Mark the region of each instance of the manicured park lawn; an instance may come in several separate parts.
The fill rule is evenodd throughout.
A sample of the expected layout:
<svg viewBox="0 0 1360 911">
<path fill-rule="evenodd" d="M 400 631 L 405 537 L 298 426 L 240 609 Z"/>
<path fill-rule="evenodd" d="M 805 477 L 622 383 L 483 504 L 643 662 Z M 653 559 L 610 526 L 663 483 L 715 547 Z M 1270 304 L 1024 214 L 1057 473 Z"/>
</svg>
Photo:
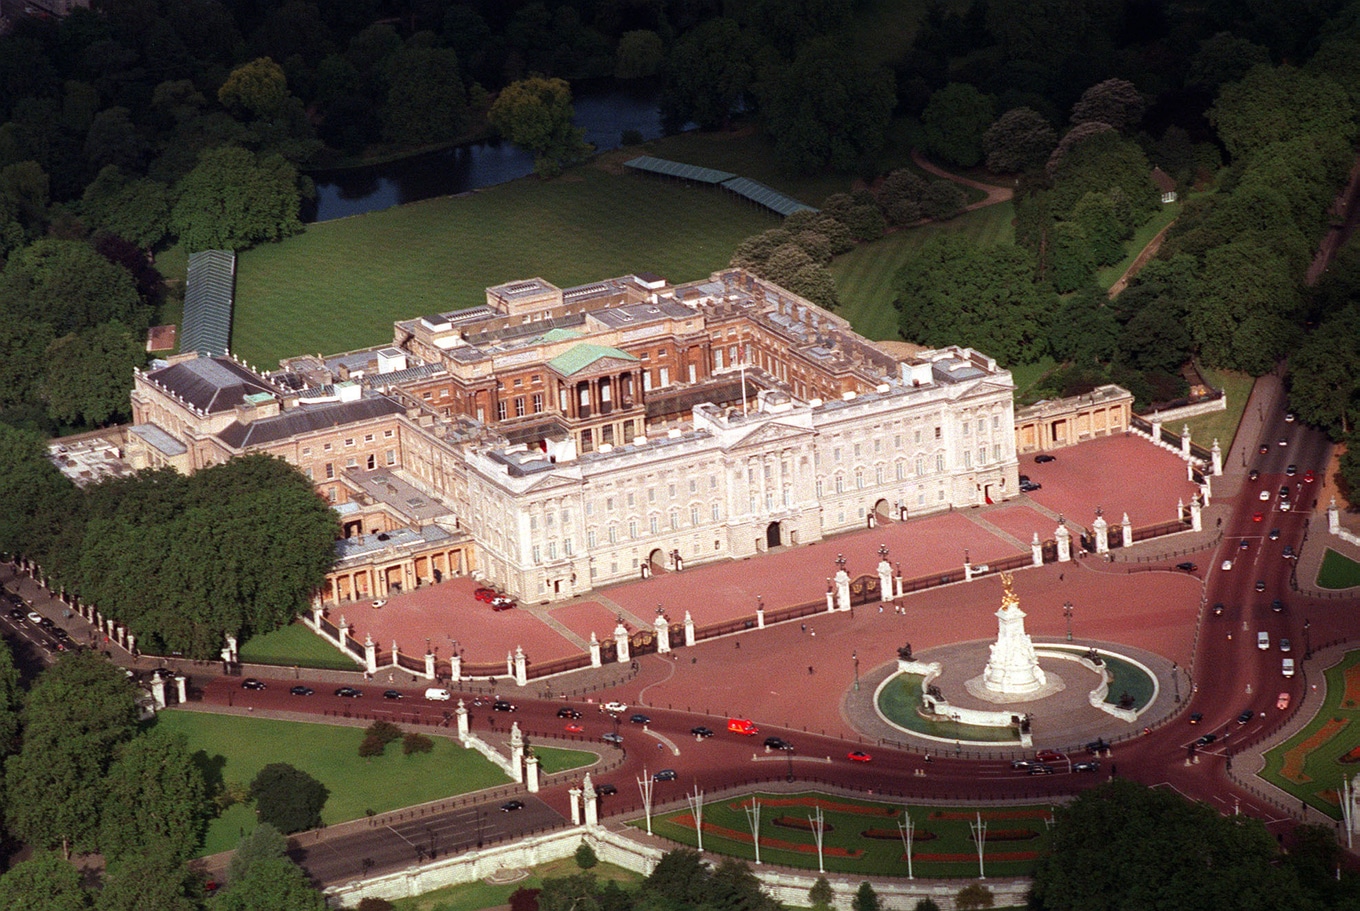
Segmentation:
<svg viewBox="0 0 1360 911">
<path fill-rule="evenodd" d="M 1324 589 L 1342 589 L 1360 586 L 1360 564 L 1329 548 L 1325 552 L 1322 564 L 1317 577 L 1317 584 Z"/>
<path fill-rule="evenodd" d="M 1261 773 L 1262 777 L 1333 818 L 1340 818 L 1340 806 L 1337 794 L 1342 778 L 1351 778 L 1360 771 L 1360 707 L 1360 651 L 1347 652 L 1341 662 L 1326 671 L 1326 700 L 1316 716 L 1293 737 L 1266 753 L 1266 765 Z M 1352 680 L 1349 695 L 1346 688 L 1348 675 Z"/>
<path fill-rule="evenodd" d="M 900 674 L 886 684 L 878 695 L 878 708 L 883 715 L 898 725 L 912 731 L 948 740 L 988 742 L 997 743 L 1018 743 L 1018 736 L 1014 729 L 966 724 L 946 720 L 939 721 L 923 718 L 918 710 L 922 703 L 922 675 Z"/>
<path fill-rule="evenodd" d="M 1198 416 L 1183 422 L 1189 426 L 1192 440 L 1208 448 L 1212 447 L 1213 440 L 1218 439 L 1226 460 L 1255 380 L 1247 374 L 1224 370 L 1212 370 L 1200 365 L 1201 374 L 1215 388 L 1224 389 L 1227 400 L 1227 410 Z M 1182 426 L 1177 425 L 1169 428 L 1179 434 Z"/>
<path fill-rule="evenodd" d="M 399 900 L 393 903 L 397 911 L 475 911 L 509 904 L 509 896 L 519 889 L 541 889 L 544 879 L 569 877 L 581 873 L 573 858 L 568 857 L 531 868 L 529 877 L 509 884 L 489 884 L 484 881 L 478 881 L 432 891 L 416 897 Z M 600 883 L 612 881 L 619 883 L 625 890 L 631 890 L 640 883 L 643 877 L 624 868 L 601 862 L 589 871 Z"/>
<path fill-rule="evenodd" d="M 172 710 L 160 713 L 155 724 L 185 734 L 191 750 L 202 751 L 202 760 L 226 782 L 247 785 L 266 764 L 277 762 L 289 763 L 324 783 L 331 793 L 321 817 L 329 825 L 364 816 L 368 811 L 379 813 L 508 783 L 508 776 L 474 750 L 466 750 L 447 737 L 433 735 L 434 749 L 426 754 L 403 755 L 400 744 L 390 744 L 383 756 L 362 760 L 357 753 L 364 728 L 311 723 L 301 723 L 187 711 Z M 243 829 L 248 831 L 255 821 L 252 808 L 239 806 L 210 825 L 204 848 L 205 855 L 235 848 Z"/>
<path fill-rule="evenodd" d="M 342 670 L 351 670 L 361 669 L 358 664 L 299 621 L 270 633 L 253 637 L 241 645 L 239 650 L 242 661 L 248 663 Z"/>
<path fill-rule="evenodd" d="M 903 822 L 903 804 L 859 800 L 810 792 L 801 794 L 756 794 L 753 799 L 759 803 L 760 861 L 817 870 L 817 852 L 808 818 L 821 806 L 824 822 L 823 852 L 826 871 L 864 876 L 907 876 L 907 862 L 898 824 Z M 915 827 L 912 855 L 915 877 L 970 877 L 978 874 L 977 849 L 970 830 L 979 812 L 988 829 L 983 859 L 988 876 L 1022 876 L 1032 874 L 1036 860 L 1049 846 L 1050 805 L 1002 807 L 907 807 Z M 754 845 L 747 810 L 753 806 L 751 796 L 706 803 L 703 808 L 704 851 L 754 860 Z M 697 846 L 693 814 L 687 809 L 652 818 L 652 828 L 655 835 L 686 845 Z M 628 824 L 645 830 L 645 819 L 636 819 Z"/>
</svg>

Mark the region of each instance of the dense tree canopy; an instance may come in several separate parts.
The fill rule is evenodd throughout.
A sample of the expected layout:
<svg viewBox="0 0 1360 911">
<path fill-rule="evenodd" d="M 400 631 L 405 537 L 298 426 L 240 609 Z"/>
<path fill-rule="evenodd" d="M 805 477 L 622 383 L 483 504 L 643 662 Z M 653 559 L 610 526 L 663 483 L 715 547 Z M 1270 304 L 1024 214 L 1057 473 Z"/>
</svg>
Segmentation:
<svg viewBox="0 0 1360 911">
<path fill-rule="evenodd" d="M 1240 80 L 1224 86 L 1210 114 L 1219 137 L 1233 158 L 1242 158 L 1273 143 L 1306 135 L 1331 136 L 1353 141 L 1357 130 L 1355 108 L 1343 87 L 1326 76 L 1313 75 L 1289 66 L 1258 66 Z"/>
<path fill-rule="evenodd" d="M 498 131 L 512 142 L 536 153 L 535 169 L 542 176 L 554 176 L 566 165 L 580 160 L 589 150 L 582 130 L 574 125 L 570 86 L 563 80 L 535 77 L 507 85 L 492 105 L 487 118 Z"/>
<path fill-rule="evenodd" d="M 59 335 L 81 331 L 114 320 L 140 331 L 147 326 L 147 317 L 131 277 L 127 271 L 99 256 L 88 243 L 72 240 L 42 239 L 12 256 L 0 275 L 0 320 L 13 320 L 22 325 L 47 324 Z"/>
<path fill-rule="evenodd" d="M 984 159 L 984 137 L 995 120 L 995 101 L 971 85 L 960 83 L 951 83 L 932 95 L 922 115 L 926 150 L 947 162 L 963 167 L 973 167 Z"/>
<path fill-rule="evenodd" d="M 262 768 L 251 783 L 249 797 L 255 801 L 257 814 L 261 822 L 269 824 L 284 835 L 320 826 L 321 812 L 329 795 L 327 787 L 305 772 L 285 763 L 271 763 Z"/>
<path fill-rule="evenodd" d="M 228 146 L 205 151 L 193 169 L 174 189 L 177 200 L 171 212 L 171 228 L 189 252 L 211 249 L 244 249 L 265 241 L 274 241 L 300 232 L 298 175 L 294 167 L 278 155 L 257 156 L 242 148 Z"/>
<path fill-rule="evenodd" d="M 981 139 L 987 168 L 996 173 L 1010 173 L 1035 168 L 1043 164 L 1056 146 L 1058 136 L 1050 123 L 1038 112 L 1024 106 L 1007 111 L 988 127 Z"/>
<path fill-rule="evenodd" d="M 101 817 L 99 841 L 101 852 L 112 861 L 131 859 L 151 845 L 163 845 L 173 863 L 182 863 L 196 853 L 206 829 L 210 807 L 201 770 L 194 760 L 183 735 L 154 729 L 118 747 L 106 781 L 106 805 Z"/>
</svg>

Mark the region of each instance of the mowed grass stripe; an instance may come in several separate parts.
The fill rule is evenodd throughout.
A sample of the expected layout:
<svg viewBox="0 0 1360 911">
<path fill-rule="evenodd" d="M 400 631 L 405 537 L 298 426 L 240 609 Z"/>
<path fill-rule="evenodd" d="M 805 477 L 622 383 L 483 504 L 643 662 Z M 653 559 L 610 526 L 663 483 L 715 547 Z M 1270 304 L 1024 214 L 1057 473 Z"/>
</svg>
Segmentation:
<svg viewBox="0 0 1360 911">
<path fill-rule="evenodd" d="M 675 283 L 697 279 L 726 266 L 739 240 L 779 224 L 779 218 L 719 190 L 585 167 L 555 181 L 522 180 L 463 197 L 428 200 L 375 213 L 310 226 L 302 235 L 240 254 L 232 349 L 257 366 L 270 367 L 283 357 L 306 353 L 331 353 L 391 341 L 393 321 L 483 303 L 485 287 L 535 275 L 565 287 L 638 271 L 655 271 Z"/>
</svg>

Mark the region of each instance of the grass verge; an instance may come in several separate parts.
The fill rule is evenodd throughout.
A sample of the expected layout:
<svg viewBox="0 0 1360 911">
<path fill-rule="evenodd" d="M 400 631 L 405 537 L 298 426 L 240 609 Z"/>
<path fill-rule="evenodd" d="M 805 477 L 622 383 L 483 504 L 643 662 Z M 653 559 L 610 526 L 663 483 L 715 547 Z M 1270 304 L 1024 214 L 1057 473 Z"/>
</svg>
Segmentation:
<svg viewBox="0 0 1360 911">
<path fill-rule="evenodd" d="M 879 694 L 878 705 L 879 711 L 892 722 L 911 731 L 948 740 L 1018 744 L 1018 736 L 1014 729 L 932 720 L 922 717 L 917 708 L 922 704 L 922 675 L 900 674 L 885 686 Z"/>
<path fill-rule="evenodd" d="M 242 661 L 246 663 L 353 671 L 361 668 L 359 664 L 347 657 L 300 622 L 296 622 L 267 634 L 252 637 L 242 644 L 239 651 Z"/>
<path fill-rule="evenodd" d="M 1125 244 L 1126 256 L 1115 264 L 1096 270 L 1096 281 L 1099 286 L 1107 289 L 1112 287 L 1115 283 L 1136 260 L 1156 235 L 1174 221 L 1182 209 L 1182 202 L 1163 205 L 1149 220 L 1136 230 L 1134 236 Z"/>
<path fill-rule="evenodd" d="M 223 781 L 247 785 L 266 764 L 281 762 L 290 764 L 321 781 L 331 791 L 321 818 L 328 825 L 422 803 L 505 784 L 509 777 L 474 750 L 464 749 L 448 738 L 435 736 L 431 753 L 404 755 L 399 744 L 389 745 L 383 756 L 362 760 L 357 754 L 364 728 L 311 723 L 302 723 L 188 711 L 166 711 L 157 716 L 156 725 L 184 734 L 192 751 L 200 751 L 199 759 Z M 233 849 L 243 834 L 255 826 L 253 808 L 237 805 L 210 824 L 202 852 L 208 854 Z"/>
<path fill-rule="evenodd" d="M 1201 366 L 1200 370 L 1205 379 L 1215 388 L 1224 390 L 1227 401 L 1227 410 L 1198 416 L 1185 422 L 1190 428 L 1192 440 L 1211 448 L 1213 439 L 1218 439 L 1226 458 L 1234 439 L 1254 383 L 1254 378 L 1247 374 L 1223 370 L 1214 370 Z M 1180 433 L 1180 427 L 1174 427 L 1175 432 Z"/>
<path fill-rule="evenodd" d="M 907 860 L 898 825 L 903 819 L 903 805 L 858 800 L 810 792 L 801 794 L 763 794 L 706 803 L 703 808 L 704 850 L 754 861 L 755 851 L 747 810 L 759 801 L 760 861 L 813 870 L 818 868 L 818 856 L 809 818 L 819 806 L 823 816 L 823 863 L 827 872 L 863 876 L 907 876 Z M 1036 860 L 1051 846 L 1047 824 L 1051 806 L 982 807 L 906 807 L 916 827 L 912 853 L 913 874 L 918 877 L 972 877 L 978 873 L 978 852 L 969 827 L 980 815 L 987 828 L 984 856 L 985 872 L 992 876 L 1024 876 L 1032 874 Z M 691 847 L 697 844 L 693 814 L 687 809 L 652 818 L 654 834 Z M 628 824 L 642 827 L 642 819 Z"/>
<path fill-rule="evenodd" d="M 1357 773 L 1355 751 L 1360 748 L 1360 678 L 1360 651 L 1347 652 L 1341 662 L 1325 671 L 1326 693 L 1323 705 L 1315 717 L 1291 738 L 1267 752 L 1261 777 L 1334 819 L 1340 818 L 1340 806 L 1337 793 L 1343 777 L 1351 777 Z M 1351 682 L 1351 692 L 1347 687 L 1349 678 Z"/>
<path fill-rule="evenodd" d="M 540 889 L 545 879 L 570 877 L 581 872 L 572 858 L 564 858 L 532 868 L 528 877 L 510 884 L 491 884 L 481 881 L 446 887 L 415 897 L 398 900 L 393 903 L 396 911 L 474 911 L 508 904 L 510 895 L 519 889 Z M 635 887 L 644 879 L 641 875 L 621 867 L 601 862 L 589 871 L 600 882 L 614 881 L 627 890 Z"/>
<path fill-rule="evenodd" d="M 1317 578 L 1317 583 L 1320 588 L 1335 590 L 1360 586 L 1360 564 L 1334 550 L 1327 548 Z"/>
</svg>

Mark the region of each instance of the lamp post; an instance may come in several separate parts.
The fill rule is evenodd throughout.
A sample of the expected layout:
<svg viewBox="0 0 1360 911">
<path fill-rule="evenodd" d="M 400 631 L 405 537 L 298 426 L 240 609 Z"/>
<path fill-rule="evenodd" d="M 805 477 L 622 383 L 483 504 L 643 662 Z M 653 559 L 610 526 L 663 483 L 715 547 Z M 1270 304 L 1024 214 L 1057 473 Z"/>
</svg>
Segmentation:
<svg viewBox="0 0 1360 911">
<path fill-rule="evenodd" d="M 858 692 L 860 688 L 859 681 L 859 663 L 857 655 L 857 650 L 852 650 L 852 659 L 854 666 L 854 691 Z"/>
<path fill-rule="evenodd" d="M 843 554 L 839 552 L 835 561 L 839 571 L 844 571 L 847 561 Z"/>
<path fill-rule="evenodd" d="M 758 593 L 756 597 L 757 601 L 757 611 L 763 611 L 763 596 Z"/>
<path fill-rule="evenodd" d="M 1311 658 L 1310 620 L 1305 617 L 1303 628 L 1305 639 L 1305 659 Z"/>
<path fill-rule="evenodd" d="M 1071 624 L 1074 609 L 1071 601 L 1066 601 L 1063 606 L 1063 612 L 1066 622 L 1066 638 L 1069 643 L 1073 638 Z"/>
<path fill-rule="evenodd" d="M 888 547 L 885 543 L 880 545 L 878 551 L 881 561 L 887 561 L 890 552 Z"/>
<path fill-rule="evenodd" d="M 790 783 L 794 781 L 794 776 L 792 762 L 793 749 L 791 745 L 785 748 L 787 763 L 786 780 Z"/>
<path fill-rule="evenodd" d="M 954 723 L 956 736 L 956 757 L 961 755 L 961 718 L 960 714 L 956 712 L 950 716 Z"/>
<path fill-rule="evenodd" d="M 1179 674 L 1177 662 L 1173 662 L 1173 668 L 1172 666 L 1173 676 L 1174 700 L 1177 704 L 1180 702 L 1179 687 Z"/>
</svg>

